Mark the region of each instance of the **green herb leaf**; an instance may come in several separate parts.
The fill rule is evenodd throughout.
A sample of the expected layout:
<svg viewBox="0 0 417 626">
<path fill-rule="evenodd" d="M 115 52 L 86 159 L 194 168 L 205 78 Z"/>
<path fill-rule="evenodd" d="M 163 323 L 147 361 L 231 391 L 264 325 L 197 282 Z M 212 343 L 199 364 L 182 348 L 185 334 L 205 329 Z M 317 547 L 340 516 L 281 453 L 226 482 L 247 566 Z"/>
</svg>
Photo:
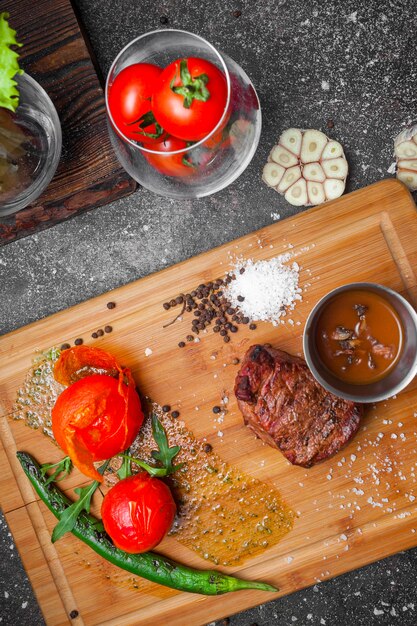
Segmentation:
<svg viewBox="0 0 417 626">
<path fill-rule="evenodd" d="M 23 74 L 23 70 L 20 69 L 18 61 L 19 55 L 16 51 L 12 50 L 10 46 L 19 46 L 23 45 L 16 41 L 16 31 L 11 28 L 8 23 L 9 13 L 3 11 L 0 15 L 0 106 L 15 112 L 19 103 L 19 92 L 17 88 L 17 83 L 14 79 L 17 74 Z"/>
<path fill-rule="evenodd" d="M 74 502 L 65 510 L 59 522 L 54 528 L 51 539 L 53 543 L 62 537 L 66 533 L 72 531 L 79 516 L 82 511 L 86 511 L 89 515 L 92 497 L 100 484 L 99 480 L 94 482 L 81 488 L 76 488 L 74 491 L 80 498 Z M 102 474 L 103 474 L 109 462 L 108 460 L 97 470 Z"/>
<path fill-rule="evenodd" d="M 159 450 L 153 450 L 151 454 L 153 458 L 161 463 L 166 471 L 166 475 L 171 474 L 184 465 L 183 463 L 175 466 L 172 463 L 174 458 L 180 451 L 180 446 L 169 447 L 169 445 L 165 430 L 158 418 L 156 414 L 152 414 L 152 430 L 155 441 L 157 443 Z"/>
<path fill-rule="evenodd" d="M 54 464 L 42 464 L 40 467 L 41 475 L 45 476 L 50 469 L 57 468 L 48 478 L 45 483 L 46 486 L 52 482 L 58 482 L 62 480 L 69 475 L 72 469 L 72 462 L 69 456 L 67 456 L 60 461 Z M 63 474 L 63 475 L 58 478 L 59 474 Z"/>
<path fill-rule="evenodd" d="M 131 457 L 128 456 L 129 448 L 121 455 L 122 457 L 122 464 L 120 468 L 117 472 L 117 474 L 120 480 L 122 480 L 132 475 L 131 466 Z"/>
<path fill-rule="evenodd" d="M 167 471 L 166 468 L 161 468 L 152 466 L 141 460 L 137 458 L 124 454 L 120 456 L 122 456 L 124 460 L 128 460 L 129 463 L 132 462 L 146 470 L 151 476 L 163 477 L 167 475 Z"/>
</svg>

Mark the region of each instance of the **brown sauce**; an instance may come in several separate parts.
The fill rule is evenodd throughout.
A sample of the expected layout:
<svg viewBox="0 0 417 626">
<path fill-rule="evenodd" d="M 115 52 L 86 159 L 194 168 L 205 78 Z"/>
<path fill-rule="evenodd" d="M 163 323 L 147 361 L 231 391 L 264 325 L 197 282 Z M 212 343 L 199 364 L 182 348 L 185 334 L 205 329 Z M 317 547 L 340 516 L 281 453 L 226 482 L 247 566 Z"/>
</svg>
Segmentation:
<svg viewBox="0 0 417 626">
<path fill-rule="evenodd" d="M 292 529 L 295 514 L 284 502 L 278 490 L 268 484 L 247 475 L 223 461 L 214 451 L 204 452 L 204 442 L 198 440 L 179 420 L 173 420 L 157 406 L 152 406 L 166 430 L 170 445 L 178 444 L 182 447 L 176 461 L 185 463 L 184 467 L 168 479 L 178 507 L 178 516 L 170 533 L 180 542 L 215 564 L 230 565 L 237 564 L 275 545 Z M 155 446 L 148 418 L 133 446 L 135 456 L 150 459 L 150 452 Z"/>
<path fill-rule="evenodd" d="M 403 330 L 398 314 L 387 300 L 375 292 L 362 290 L 352 290 L 339 293 L 326 304 L 317 322 L 316 343 L 319 355 L 324 365 L 338 378 L 349 383 L 360 385 L 375 382 L 387 376 L 396 364 L 401 353 L 403 341 Z"/>
</svg>

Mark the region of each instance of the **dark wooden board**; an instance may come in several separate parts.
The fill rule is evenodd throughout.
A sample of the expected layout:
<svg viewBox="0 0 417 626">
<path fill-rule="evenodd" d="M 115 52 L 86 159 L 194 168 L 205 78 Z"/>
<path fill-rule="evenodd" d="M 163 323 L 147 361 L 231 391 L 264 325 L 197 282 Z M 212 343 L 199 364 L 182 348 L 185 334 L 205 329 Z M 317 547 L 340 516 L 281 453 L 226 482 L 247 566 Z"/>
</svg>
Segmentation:
<svg viewBox="0 0 417 626">
<path fill-rule="evenodd" d="M 112 149 L 106 127 L 104 94 L 70 0 L 1 0 L 1 10 L 10 12 L 10 23 L 17 32 L 19 41 L 24 44 L 21 50 L 21 64 L 25 71 L 42 85 L 53 101 L 61 121 L 63 137 L 62 155 L 56 174 L 48 187 L 36 202 L 14 215 L 0 218 L 0 245 L 40 231 L 82 212 L 107 204 L 134 191 L 136 184 L 120 166 Z"/>
</svg>

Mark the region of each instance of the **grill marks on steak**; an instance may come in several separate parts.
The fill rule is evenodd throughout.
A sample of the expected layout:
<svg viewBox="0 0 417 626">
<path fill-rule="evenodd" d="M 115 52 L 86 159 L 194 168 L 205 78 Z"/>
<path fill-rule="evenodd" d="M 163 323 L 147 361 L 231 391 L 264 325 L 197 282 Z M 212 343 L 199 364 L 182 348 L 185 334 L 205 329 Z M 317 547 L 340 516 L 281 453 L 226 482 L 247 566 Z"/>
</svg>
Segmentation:
<svg viewBox="0 0 417 626">
<path fill-rule="evenodd" d="M 327 391 L 316 381 L 303 359 L 268 346 L 254 345 L 247 351 L 235 383 L 235 394 L 246 424 L 262 439 L 270 445 L 279 449 L 291 463 L 305 467 L 309 467 L 332 456 L 348 443 L 358 430 L 362 413 L 362 405 L 341 399 Z"/>
</svg>

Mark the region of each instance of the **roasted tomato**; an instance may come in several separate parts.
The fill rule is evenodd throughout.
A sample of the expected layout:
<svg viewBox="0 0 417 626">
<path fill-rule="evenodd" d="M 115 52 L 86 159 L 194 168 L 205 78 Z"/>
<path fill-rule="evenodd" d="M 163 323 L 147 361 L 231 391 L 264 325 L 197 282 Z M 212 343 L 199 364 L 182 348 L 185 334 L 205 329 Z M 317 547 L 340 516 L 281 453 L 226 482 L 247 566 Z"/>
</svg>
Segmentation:
<svg viewBox="0 0 417 626">
<path fill-rule="evenodd" d="M 114 122 L 119 130 L 127 137 L 146 145 L 160 141 L 164 133 L 163 129 L 156 123 L 151 110 L 151 97 L 162 72 L 161 68 L 147 63 L 138 63 L 126 67 L 118 74 L 108 89 L 108 105 Z"/>
<path fill-rule="evenodd" d="M 186 59 L 178 59 L 166 67 L 160 76 L 152 97 L 152 110 L 158 123 L 171 135 L 187 141 L 199 141 L 214 129 L 222 117 L 227 101 L 227 84 L 224 74 L 214 65 L 208 61 L 198 58 L 190 57 Z"/>
<path fill-rule="evenodd" d="M 64 351 L 55 365 L 55 377 L 59 382 L 70 385 L 59 396 L 52 411 L 52 428 L 56 441 L 71 458 L 75 466 L 87 476 L 101 481 L 102 477 L 94 467 L 93 462 L 109 458 L 121 452 L 131 445 L 143 423 L 143 414 L 139 397 L 129 370 L 120 368 L 115 358 L 101 349 L 82 347 Z"/>
<path fill-rule="evenodd" d="M 151 550 L 160 542 L 172 526 L 176 511 L 176 506 L 169 488 L 164 482 L 145 473 L 140 473 L 122 480 L 112 487 L 103 500 L 101 510 L 102 520 L 106 531 L 118 548 L 130 553 L 139 553 Z"/>
<path fill-rule="evenodd" d="M 167 153 L 163 154 L 144 153 L 147 160 L 153 167 L 163 175 L 183 178 L 188 177 L 193 175 L 195 171 L 195 167 L 188 158 L 186 153 L 172 154 L 167 154 L 170 153 L 187 148 L 187 143 L 183 140 L 172 137 L 168 138 L 152 146 L 152 150 Z"/>
</svg>

